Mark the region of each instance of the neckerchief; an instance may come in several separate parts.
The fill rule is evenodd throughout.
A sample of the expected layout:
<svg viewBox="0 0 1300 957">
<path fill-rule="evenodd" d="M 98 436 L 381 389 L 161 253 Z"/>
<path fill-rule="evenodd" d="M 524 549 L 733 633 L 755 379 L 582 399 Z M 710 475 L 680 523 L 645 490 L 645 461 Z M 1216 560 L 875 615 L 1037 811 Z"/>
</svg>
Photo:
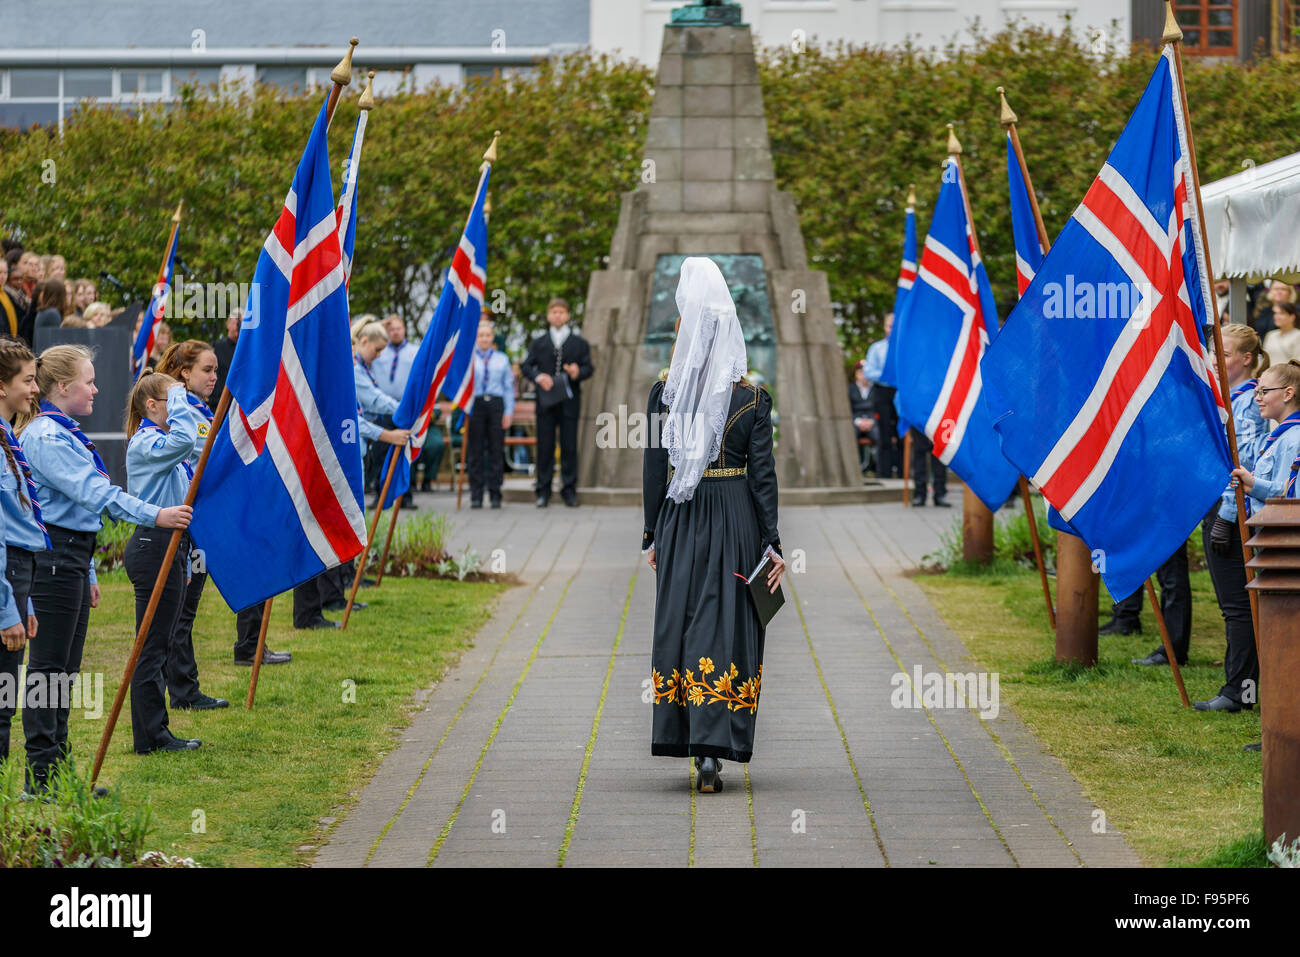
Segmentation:
<svg viewBox="0 0 1300 957">
<path fill-rule="evenodd" d="M 483 374 L 480 381 L 476 373 L 475 391 L 474 394 L 476 396 L 485 394 L 488 375 L 488 364 L 495 350 L 491 348 L 485 352 L 475 348 L 474 353 L 475 360 L 482 360 L 483 364 Z M 477 374 L 477 362 L 476 364 L 476 372 Z"/>
<path fill-rule="evenodd" d="M 1290 470 L 1290 477 L 1286 489 L 1286 497 L 1296 498 L 1297 477 L 1300 472 L 1300 456 L 1299 454 L 1293 463 Z"/>
<path fill-rule="evenodd" d="M 41 400 L 38 416 L 47 416 L 68 430 L 91 454 L 97 471 L 107 480 L 111 481 L 105 465 L 95 446 L 80 428 L 76 421 L 68 416 L 47 400 Z"/>
<path fill-rule="evenodd" d="M 1247 392 L 1252 391 L 1257 387 L 1258 379 L 1252 378 L 1233 389 L 1230 396 L 1230 402 L 1234 401 L 1239 397 Z"/>
<path fill-rule="evenodd" d="M 5 440 L 8 444 L 14 459 L 26 481 L 28 493 L 28 499 L 33 513 L 33 517 L 44 537 L 47 549 L 52 548 L 52 544 L 44 524 L 36 492 L 36 484 L 32 476 L 30 466 L 18 440 L 8 422 L 0 418 L 0 426 L 3 430 Z"/>
<path fill-rule="evenodd" d="M 1293 427 L 1300 426 L 1300 411 L 1291 414 L 1281 421 L 1277 427 L 1269 435 L 1257 461 L 1262 460 L 1279 438 Z M 1248 516 L 1253 514 L 1253 506 L 1251 497 L 1247 497 L 1245 501 Z M 1295 484 L 1294 470 L 1288 485 L 1288 495 Z"/>
<path fill-rule="evenodd" d="M 404 343 L 400 344 L 394 344 L 390 343 L 390 348 L 394 349 L 394 355 L 390 369 L 390 384 L 394 382 L 398 368 L 400 357 Z"/>
<path fill-rule="evenodd" d="M 146 431 L 155 430 L 162 434 L 166 434 L 162 428 L 147 417 L 142 417 L 141 423 L 137 430 L 136 434 Z M 188 479 L 193 480 L 193 470 L 187 459 L 182 459 L 180 463 L 184 469 Z"/>
<path fill-rule="evenodd" d="M 373 385 L 378 389 L 378 384 L 371 370 L 370 365 L 354 353 L 354 364 L 363 369 Z"/>
<path fill-rule="evenodd" d="M 214 415 L 206 402 L 193 393 L 187 390 L 186 394 L 186 398 L 189 405 L 201 413 L 210 424 L 214 420 Z"/>
</svg>

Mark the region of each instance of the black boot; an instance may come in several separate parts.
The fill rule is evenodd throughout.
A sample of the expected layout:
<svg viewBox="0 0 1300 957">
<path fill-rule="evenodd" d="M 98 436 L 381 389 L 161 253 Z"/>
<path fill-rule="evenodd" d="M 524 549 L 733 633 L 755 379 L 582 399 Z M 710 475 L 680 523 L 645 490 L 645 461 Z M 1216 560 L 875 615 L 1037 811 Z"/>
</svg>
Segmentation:
<svg viewBox="0 0 1300 957">
<path fill-rule="evenodd" d="M 706 757 L 698 759 L 697 784 L 698 790 L 702 793 L 722 792 L 723 784 L 720 774 L 720 763 L 717 758 Z"/>
</svg>

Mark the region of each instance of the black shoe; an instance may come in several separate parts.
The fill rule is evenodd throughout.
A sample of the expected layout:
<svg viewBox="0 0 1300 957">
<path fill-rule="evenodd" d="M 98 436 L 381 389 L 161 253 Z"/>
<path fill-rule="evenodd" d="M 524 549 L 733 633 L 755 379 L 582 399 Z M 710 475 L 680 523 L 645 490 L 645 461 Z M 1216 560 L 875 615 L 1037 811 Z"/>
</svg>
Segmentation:
<svg viewBox="0 0 1300 957">
<path fill-rule="evenodd" d="M 319 630 L 340 629 L 340 623 L 328 619 L 323 616 L 320 616 L 299 630 Z"/>
<path fill-rule="evenodd" d="M 1194 701 L 1194 709 L 1198 711 L 1226 711 L 1230 713 L 1239 713 L 1242 709 L 1242 704 L 1231 699 L 1221 693 L 1206 701 Z"/>
<path fill-rule="evenodd" d="M 714 793 L 723 791 L 723 784 L 720 774 L 720 763 L 716 758 L 706 757 L 699 760 L 697 776 L 697 788 L 702 793 Z"/>
<path fill-rule="evenodd" d="M 546 508 L 549 504 L 549 496 L 539 495 L 536 500 L 536 507 L 541 508 Z"/>
<path fill-rule="evenodd" d="M 568 492 L 566 493 L 562 493 L 562 497 L 565 505 L 568 507 L 578 507 L 578 502 L 577 497 L 575 492 Z"/>
<path fill-rule="evenodd" d="M 1142 634 L 1142 629 L 1140 621 L 1123 621 L 1112 616 L 1112 619 L 1097 629 L 1099 636 L 1115 634 L 1119 635 Z"/>
<path fill-rule="evenodd" d="M 498 498 L 499 499 L 493 499 L 490 504 L 490 508 L 495 509 L 500 509 L 502 506 L 502 500 Z"/>
<path fill-rule="evenodd" d="M 428 483 L 423 483 L 420 487 L 419 491 L 423 493 L 431 493 L 435 490 L 432 485 Z"/>
<path fill-rule="evenodd" d="M 283 652 L 278 652 L 267 649 L 263 653 L 262 665 L 272 665 L 288 663 L 293 659 L 291 653 Z M 235 657 L 234 664 L 237 666 L 247 666 L 251 667 L 254 659 L 250 656 L 246 658 Z"/>
<path fill-rule="evenodd" d="M 480 509 L 484 506 L 481 500 L 475 500 L 471 501 L 470 508 L 473 509 Z"/>
<path fill-rule="evenodd" d="M 1144 658 L 1138 659 L 1131 659 L 1132 664 L 1143 666 L 1165 666 L 1169 665 L 1169 659 L 1163 649 L 1158 649 Z M 1179 662 L 1180 667 L 1186 666 L 1186 660 Z"/>
<path fill-rule="evenodd" d="M 360 588 L 366 588 L 375 587 L 377 583 L 375 579 L 367 577 L 363 577 L 360 582 Z"/>
<path fill-rule="evenodd" d="M 340 599 L 322 605 L 323 609 L 338 612 L 345 611 L 347 607 L 347 601 L 344 599 Z M 368 603 L 355 600 L 352 607 L 354 611 L 368 607 Z"/>
<path fill-rule="evenodd" d="M 1253 752 L 1258 752 L 1262 751 L 1262 742 L 1257 742 L 1249 744 L 1242 747 L 1242 751 Z"/>
<path fill-rule="evenodd" d="M 215 698 L 201 693 L 193 702 L 172 702 L 171 706 L 172 710 L 207 710 L 225 708 L 229 706 L 229 700 L 222 698 Z"/>
<path fill-rule="evenodd" d="M 926 500 L 924 496 L 918 497 L 913 497 L 912 502 L 912 507 L 924 507 L 926 503 Z"/>
<path fill-rule="evenodd" d="M 953 506 L 943 497 L 939 496 L 935 496 L 933 500 L 933 505 L 936 507 L 949 508 Z"/>
<path fill-rule="evenodd" d="M 200 747 L 202 743 L 200 739 L 185 739 L 172 736 L 166 741 L 151 748 L 137 753 L 144 754 L 161 751 L 166 752 L 176 752 L 194 750 Z"/>
<path fill-rule="evenodd" d="M 408 492 L 401 502 L 401 508 L 405 510 L 414 510 L 418 509 L 418 505 L 414 501 L 413 497 L 409 491 Z"/>
</svg>

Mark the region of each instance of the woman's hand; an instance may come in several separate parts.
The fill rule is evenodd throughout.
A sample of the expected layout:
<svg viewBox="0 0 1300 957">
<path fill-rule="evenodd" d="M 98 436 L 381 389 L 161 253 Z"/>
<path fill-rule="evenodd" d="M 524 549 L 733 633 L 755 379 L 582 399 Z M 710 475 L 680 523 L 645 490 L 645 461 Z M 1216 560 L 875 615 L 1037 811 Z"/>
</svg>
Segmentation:
<svg viewBox="0 0 1300 957">
<path fill-rule="evenodd" d="M 772 566 L 767 576 L 767 581 L 769 585 L 769 592 L 774 593 L 780 583 L 786 568 L 786 563 L 782 557 L 773 551 L 772 556 Z"/>
<path fill-rule="evenodd" d="M 1235 488 L 1239 483 L 1244 491 L 1248 493 L 1252 490 L 1255 480 L 1253 474 L 1245 468 L 1238 467 L 1232 471 L 1232 487 Z"/>
<path fill-rule="evenodd" d="M 90 592 L 90 604 L 91 608 L 97 608 L 100 602 L 101 596 L 101 592 L 100 587 L 96 584 L 91 584 L 89 588 Z"/>
<path fill-rule="evenodd" d="M 193 510 L 192 506 L 182 505 L 160 509 L 156 521 L 157 527 L 186 529 L 191 522 Z"/>
<path fill-rule="evenodd" d="M 379 436 L 379 440 L 388 444 L 400 446 L 406 446 L 409 442 L 411 433 L 409 429 L 395 429 L 384 430 Z"/>
<path fill-rule="evenodd" d="M 0 631 L 0 637 L 6 650 L 13 652 L 22 650 L 25 646 L 27 638 L 25 625 L 19 623 Z"/>
<path fill-rule="evenodd" d="M 655 547 L 652 545 L 647 554 L 647 557 L 649 565 L 652 569 L 657 572 L 657 568 L 655 552 Z"/>
</svg>

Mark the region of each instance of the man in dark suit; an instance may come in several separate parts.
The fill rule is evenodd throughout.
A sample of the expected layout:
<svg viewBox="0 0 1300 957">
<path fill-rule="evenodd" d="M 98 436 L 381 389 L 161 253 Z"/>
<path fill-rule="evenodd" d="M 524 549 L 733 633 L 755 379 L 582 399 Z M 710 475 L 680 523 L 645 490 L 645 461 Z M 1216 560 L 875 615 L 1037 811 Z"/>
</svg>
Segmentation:
<svg viewBox="0 0 1300 957">
<path fill-rule="evenodd" d="M 589 345 L 581 336 L 569 330 L 570 309 L 565 299 L 553 299 L 547 306 L 547 320 L 550 328 L 532 341 L 527 355 L 520 367 L 522 375 L 538 384 L 536 503 L 538 507 L 547 507 L 551 494 L 556 428 L 560 430 L 562 497 L 567 507 L 577 507 L 577 433 L 581 394 L 579 383 L 593 375 Z M 571 397 L 545 408 L 541 392 L 565 386 L 558 381 L 562 372 L 567 375 L 572 393 Z"/>
</svg>

